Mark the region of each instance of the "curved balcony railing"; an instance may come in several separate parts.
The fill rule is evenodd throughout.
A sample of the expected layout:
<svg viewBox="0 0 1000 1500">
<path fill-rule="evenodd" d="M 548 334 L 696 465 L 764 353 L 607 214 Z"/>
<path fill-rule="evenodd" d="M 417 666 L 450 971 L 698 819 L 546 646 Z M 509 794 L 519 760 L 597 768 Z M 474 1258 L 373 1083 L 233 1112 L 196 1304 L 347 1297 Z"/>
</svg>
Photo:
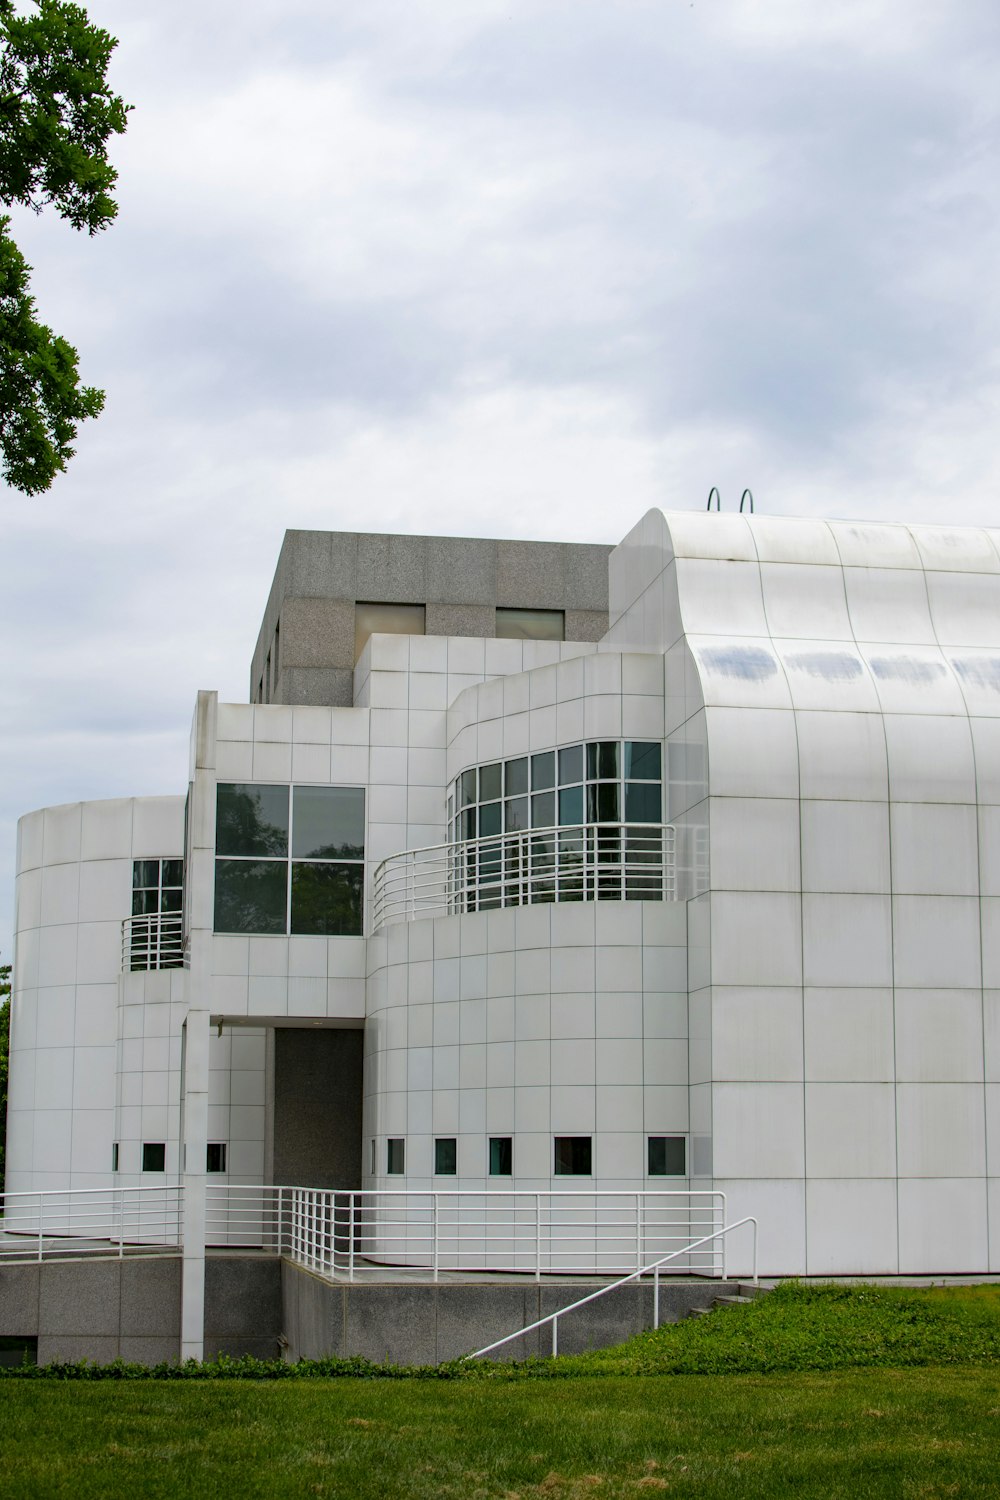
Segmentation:
<svg viewBox="0 0 1000 1500">
<path fill-rule="evenodd" d="M 180 913 L 160 913 L 126 918 L 122 925 L 122 972 L 159 970 L 184 967 L 182 917 Z"/>
<path fill-rule="evenodd" d="M 524 830 L 402 852 L 383 861 L 373 874 L 372 929 L 421 918 L 542 903 L 605 900 L 675 900 L 674 829 L 672 825 L 598 823 L 573 826 Z"/>
</svg>

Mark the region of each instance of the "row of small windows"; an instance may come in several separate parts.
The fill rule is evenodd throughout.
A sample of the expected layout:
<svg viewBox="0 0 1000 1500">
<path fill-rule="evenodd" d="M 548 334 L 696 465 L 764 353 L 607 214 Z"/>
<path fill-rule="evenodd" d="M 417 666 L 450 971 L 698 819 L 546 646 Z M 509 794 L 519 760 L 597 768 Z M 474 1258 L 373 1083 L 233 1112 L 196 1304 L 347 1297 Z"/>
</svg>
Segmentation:
<svg viewBox="0 0 1000 1500">
<path fill-rule="evenodd" d="M 652 1177 L 669 1176 L 685 1177 L 687 1172 L 687 1137 L 658 1135 L 647 1137 L 647 1175 Z M 592 1138 L 587 1136 L 555 1136 L 553 1148 L 553 1173 L 557 1176 L 592 1176 Z M 489 1137 L 488 1146 L 488 1175 L 496 1177 L 513 1176 L 513 1136 Z M 457 1176 L 457 1137 L 437 1137 L 434 1143 L 434 1173 L 438 1176 Z M 386 1175 L 405 1175 L 405 1138 L 388 1138 L 386 1142 Z M 376 1142 L 371 1140 L 371 1174 L 376 1172 Z"/>
<path fill-rule="evenodd" d="M 141 1150 L 141 1170 L 145 1173 L 161 1173 L 165 1171 L 166 1153 L 166 1144 L 162 1142 L 143 1142 Z M 226 1143 L 216 1142 L 209 1142 L 206 1149 L 206 1173 L 226 1173 L 227 1149 Z M 120 1146 L 116 1141 L 112 1146 L 112 1172 L 119 1172 Z"/>
<path fill-rule="evenodd" d="M 599 823 L 660 823 L 662 819 L 662 759 L 660 742 L 630 741 L 592 741 L 470 768 L 458 776 L 448 800 L 449 829 L 454 842 L 526 829 Z"/>
<path fill-rule="evenodd" d="M 365 793 L 363 788 L 222 783 L 217 786 L 217 802 L 214 929 L 218 933 L 357 935 L 363 931 L 363 888 L 365 825 Z"/>
</svg>

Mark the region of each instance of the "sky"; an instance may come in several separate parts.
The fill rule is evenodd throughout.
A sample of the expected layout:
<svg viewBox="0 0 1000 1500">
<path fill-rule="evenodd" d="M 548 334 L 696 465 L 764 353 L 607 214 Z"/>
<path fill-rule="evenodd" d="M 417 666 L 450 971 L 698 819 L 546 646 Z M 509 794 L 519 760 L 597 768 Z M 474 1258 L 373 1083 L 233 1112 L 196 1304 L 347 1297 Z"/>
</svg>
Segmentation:
<svg viewBox="0 0 1000 1500">
<path fill-rule="evenodd" d="M 16 817 L 34 807 L 79 799 L 183 791 L 195 691 L 246 702 L 250 658 L 285 527 L 617 541 L 648 508 L 701 509 L 713 484 L 730 510 L 750 485 L 760 513 L 996 524 L 1000 486 L 1000 124 L 1000 6 L 984 0 L 376 0 L 184 0 L 138 8 L 121 0 L 93 0 L 89 17 L 119 38 L 110 79 L 133 107 L 127 135 L 112 142 L 120 216 L 107 232 L 88 240 L 52 214 L 15 213 L 14 234 L 32 266 L 39 316 L 78 348 L 83 379 L 107 390 L 105 414 L 82 427 L 70 469 L 40 498 L 0 491 L 5 724 L 0 741 L 0 962 L 10 955 Z"/>
</svg>

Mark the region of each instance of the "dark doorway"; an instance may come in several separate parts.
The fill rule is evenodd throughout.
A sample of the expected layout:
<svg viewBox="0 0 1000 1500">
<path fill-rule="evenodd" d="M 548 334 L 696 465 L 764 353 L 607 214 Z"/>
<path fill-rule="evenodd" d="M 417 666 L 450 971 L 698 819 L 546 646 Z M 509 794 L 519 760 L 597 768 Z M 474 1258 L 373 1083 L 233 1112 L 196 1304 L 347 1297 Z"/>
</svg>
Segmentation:
<svg viewBox="0 0 1000 1500">
<path fill-rule="evenodd" d="M 333 1189 L 360 1189 L 362 1169 L 362 1085 L 363 1033 L 362 1029 L 294 1028 L 275 1028 L 274 1071 L 273 1181 L 278 1184 Z"/>
</svg>

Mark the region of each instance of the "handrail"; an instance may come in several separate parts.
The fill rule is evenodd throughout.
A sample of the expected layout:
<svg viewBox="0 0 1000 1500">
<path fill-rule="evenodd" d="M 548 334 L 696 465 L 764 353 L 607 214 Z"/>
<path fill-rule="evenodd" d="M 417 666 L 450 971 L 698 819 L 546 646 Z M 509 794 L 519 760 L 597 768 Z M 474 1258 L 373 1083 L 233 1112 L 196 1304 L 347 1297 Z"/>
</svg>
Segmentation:
<svg viewBox="0 0 1000 1500">
<path fill-rule="evenodd" d="M 372 931 L 388 924 L 425 917 L 560 901 L 623 900 L 671 901 L 676 898 L 674 824 L 659 823 L 595 822 L 521 829 L 402 851 L 382 860 L 374 872 L 372 887 Z"/>
<path fill-rule="evenodd" d="M 122 969 L 124 973 L 162 970 L 183 967 L 184 956 L 183 943 L 183 919 L 181 913 L 154 913 L 134 915 L 122 921 Z"/>
<path fill-rule="evenodd" d="M 596 1300 L 645 1275 L 654 1273 L 654 1328 L 659 1328 L 659 1268 L 669 1261 L 686 1254 L 749 1223 L 753 1225 L 753 1266 L 752 1281 L 754 1285 L 759 1285 L 758 1266 L 758 1220 L 753 1216 L 747 1216 L 648 1265 L 552 1313 L 480 1349 L 462 1357 L 466 1359 L 478 1358 L 548 1323 L 552 1322 L 552 1356 L 558 1355 L 558 1319 L 592 1301 Z"/>
</svg>

